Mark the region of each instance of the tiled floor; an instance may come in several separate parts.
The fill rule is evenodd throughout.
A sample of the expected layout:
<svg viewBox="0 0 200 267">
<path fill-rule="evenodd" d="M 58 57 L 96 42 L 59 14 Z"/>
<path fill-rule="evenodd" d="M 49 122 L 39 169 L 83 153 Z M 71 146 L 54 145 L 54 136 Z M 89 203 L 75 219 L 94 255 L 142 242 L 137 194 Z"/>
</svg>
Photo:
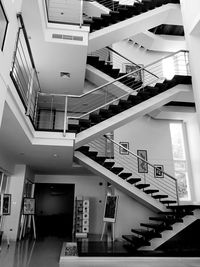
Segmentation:
<svg viewBox="0 0 200 267">
<path fill-rule="evenodd" d="M 59 267 L 59 259 L 61 250 L 62 244 L 64 240 L 54 237 L 47 237 L 41 240 L 33 241 L 26 240 L 22 242 L 12 243 L 8 249 L 6 244 L 3 244 L 1 253 L 0 254 L 0 267 Z M 102 257 L 97 258 L 81 257 L 76 260 L 70 260 L 60 266 L 61 267 L 128 267 L 193 267 L 200 267 L 200 254 L 198 258 L 185 258 L 181 257 L 177 258 L 153 257 L 138 257 L 116 258 L 112 257 L 108 258 Z"/>
</svg>

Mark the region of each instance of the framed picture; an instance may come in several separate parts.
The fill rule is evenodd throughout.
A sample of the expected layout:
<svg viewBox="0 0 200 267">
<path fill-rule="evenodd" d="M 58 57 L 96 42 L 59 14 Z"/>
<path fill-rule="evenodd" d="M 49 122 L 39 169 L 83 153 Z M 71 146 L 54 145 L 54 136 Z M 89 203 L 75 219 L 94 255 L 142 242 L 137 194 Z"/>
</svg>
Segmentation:
<svg viewBox="0 0 200 267">
<path fill-rule="evenodd" d="M 164 168 L 164 166 L 162 165 L 154 165 L 155 169 L 154 167 L 154 177 L 157 178 L 164 178 L 164 172 L 163 174 Z"/>
<path fill-rule="evenodd" d="M 138 158 L 138 173 L 148 173 L 148 164 L 144 161 L 147 161 L 147 151 L 145 150 L 137 150 L 137 155 L 141 158 Z"/>
<path fill-rule="evenodd" d="M 137 70 L 143 67 L 143 65 L 142 64 L 136 65 L 128 64 L 124 64 L 124 72 L 126 73 L 130 73 L 134 71 L 136 71 L 136 72 L 133 73 L 128 76 L 131 77 L 135 78 L 135 81 L 142 82 L 143 80 L 143 70 L 138 71 L 135 70 Z"/>
<path fill-rule="evenodd" d="M 24 198 L 23 201 L 23 214 L 26 215 L 34 215 L 35 213 L 35 198 Z"/>
<path fill-rule="evenodd" d="M 3 50 L 4 44 L 7 30 L 8 24 L 8 20 L 3 7 L 2 2 L 1 0 L 0 1 L 0 47 L 2 52 Z"/>
<path fill-rule="evenodd" d="M 2 209 L 2 214 L 5 215 L 10 215 L 11 211 L 11 194 L 2 194 L 1 198 L 1 202 L 3 202 Z"/>
<path fill-rule="evenodd" d="M 106 222 L 104 221 L 111 222 L 115 222 L 116 220 L 117 207 L 118 201 L 118 196 L 111 195 L 107 195 L 106 198 L 104 210 L 104 216 L 103 221 Z"/>
<path fill-rule="evenodd" d="M 120 142 L 119 144 L 122 146 L 119 146 L 119 153 L 123 155 L 128 155 L 129 153 L 130 152 L 126 150 L 128 149 L 129 151 L 129 143 L 127 142 Z"/>
</svg>

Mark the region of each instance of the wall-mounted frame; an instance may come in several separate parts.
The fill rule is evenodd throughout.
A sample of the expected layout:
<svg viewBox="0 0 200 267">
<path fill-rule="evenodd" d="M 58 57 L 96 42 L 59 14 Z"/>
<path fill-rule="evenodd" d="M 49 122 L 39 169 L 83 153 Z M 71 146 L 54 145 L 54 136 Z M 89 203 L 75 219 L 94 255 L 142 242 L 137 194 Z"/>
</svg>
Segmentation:
<svg viewBox="0 0 200 267">
<path fill-rule="evenodd" d="M 164 170 L 164 166 L 162 165 L 154 165 L 155 169 L 154 167 L 154 177 L 157 178 L 164 178 L 164 172 L 163 174 Z"/>
<path fill-rule="evenodd" d="M 148 173 L 148 164 L 145 162 L 143 161 L 147 161 L 147 151 L 145 150 L 137 150 L 137 154 L 141 159 L 138 158 L 138 173 Z"/>
<path fill-rule="evenodd" d="M 141 68 L 145 66 L 141 64 L 137 65 L 129 64 L 124 64 L 123 69 L 124 72 L 127 73 L 132 73 L 130 72 L 136 71 L 128 76 L 131 77 L 135 78 L 135 81 L 140 82 L 144 81 L 143 80 L 144 75 L 143 70 L 139 70 Z M 137 71 L 136 70 L 137 70 L 139 71 Z"/>
<path fill-rule="evenodd" d="M 25 197 L 23 200 L 23 214 L 26 215 L 34 215 L 35 213 L 35 198 L 29 198 Z"/>
<path fill-rule="evenodd" d="M 104 216 L 103 221 L 106 222 L 115 222 L 116 220 L 117 208 L 118 202 L 118 198 L 120 197 L 112 195 L 107 195 L 106 197 L 104 209 Z"/>
<path fill-rule="evenodd" d="M 11 194 L 3 194 L 3 215 L 10 215 L 11 213 Z"/>
<path fill-rule="evenodd" d="M 128 155 L 129 153 L 130 152 L 126 150 L 128 149 L 129 151 L 129 142 L 120 142 L 119 144 L 122 146 L 119 146 L 119 153 L 123 155 Z"/>
<path fill-rule="evenodd" d="M 0 1 L 0 48 L 2 52 L 3 50 L 3 49 L 5 41 L 8 24 L 8 21 L 3 5 L 1 0 Z"/>
</svg>

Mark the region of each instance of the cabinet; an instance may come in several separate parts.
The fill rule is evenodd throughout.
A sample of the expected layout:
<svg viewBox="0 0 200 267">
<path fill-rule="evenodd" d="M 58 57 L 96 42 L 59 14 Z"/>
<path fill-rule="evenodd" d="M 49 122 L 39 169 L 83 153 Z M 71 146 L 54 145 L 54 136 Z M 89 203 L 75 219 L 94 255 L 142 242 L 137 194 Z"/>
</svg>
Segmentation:
<svg viewBox="0 0 200 267">
<path fill-rule="evenodd" d="M 89 232 L 89 199 L 88 199 L 81 197 L 76 197 L 75 202 L 75 236 L 76 238 L 80 238 L 82 237 L 86 238 Z"/>
</svg>

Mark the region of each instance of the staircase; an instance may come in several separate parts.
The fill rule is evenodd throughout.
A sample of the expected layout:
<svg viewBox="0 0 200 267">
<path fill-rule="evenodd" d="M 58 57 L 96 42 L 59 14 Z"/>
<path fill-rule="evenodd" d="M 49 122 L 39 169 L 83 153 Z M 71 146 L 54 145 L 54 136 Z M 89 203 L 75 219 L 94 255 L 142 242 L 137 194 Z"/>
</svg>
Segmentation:
<svg viewBox="0 0 200 267">
<path fill-rule="evenodd" d="M 158 212 L 158 217 L 149 217 L 149 222 L 140 224 L 142 228 L 136 229 L 135 228 L 131 229 L 132 234 L 128 235 L 122 235 L 123 239 L 127 241 L 126 246 L 128 250 L 154 250 L 158 249 L 163 244 L 167 242 L 173 237 L 197 220 L 200 219 L 200 205 L 192 205 L 178 206 L 176 205 L 168 207 L 168 212 Z"/>
<path fill-rule="evenodd" d="M 156 8 L 169 3 L 175 4 L 179 4 L 181 2 L 178 0 L 156 0 L 152 1 L 144 0 L 140 2 L 135 1 L 135 3 L 131 5 L 128 0 L 127 1 L 123 1 L 123 5 L 116 1 L 104 1 L 98 0 L 96 1 L 110 9 L 113 9 L 108 13 L 110 14 L 101 14 L 101 17 L 93 17 L 90 19 L 85 19 L 83 24 L 91 26 L 90 27 L 90 32 L 94 32 L 95 31 L 109 26 L 120 22 L 133 17 L 149 11 Z"/>
<path fill-rule="evenodd" d="M 84 21 L 84 25 L 88 25 L 90 28 L 88 52 L 95 51 L 104 47 L 108 45 L 112 44 L 139 33 L 150 29 L 162 24 L 173 24 L 175 20 L 180 14 L 179 1 L 165 1 L 167 0 L 149 1 L 135 2 L 134 5 L 130 5 L 127 0 L 127 2 L 123 1 L 123 5 L 118 4 L 115 8 L 108 13 L 104 14 L 101 14 L 101 17 L 92 17 Z"/>
<path fill-rule="evenodd" d="M 89 145 L 78 148 L 74 155 L 76 161 L 80 164 L 85 166 L 98 175 L 103 176 L 103 178 L 116 187 L 123 191 L 131 197 L 155 210 L 166 211 L 164 205 L 167 206 L 178 203 L 177 198 L 177 183 L 175 178 L 164 172 L 161 180 L 155 178 L 155 173 L 156 167 L 148 162 L 138 154 L 138 155 L 135 154 L 105 135 L 105 136 L 89 143 Z M 105 145 L 103 145 L 108 141 L 112 149 L 112 153 L 108 155 Z M 120 155 L 119 150 L 120 152 L 123 148 L 126 152 L 126 157 Z"/>
</svg>

